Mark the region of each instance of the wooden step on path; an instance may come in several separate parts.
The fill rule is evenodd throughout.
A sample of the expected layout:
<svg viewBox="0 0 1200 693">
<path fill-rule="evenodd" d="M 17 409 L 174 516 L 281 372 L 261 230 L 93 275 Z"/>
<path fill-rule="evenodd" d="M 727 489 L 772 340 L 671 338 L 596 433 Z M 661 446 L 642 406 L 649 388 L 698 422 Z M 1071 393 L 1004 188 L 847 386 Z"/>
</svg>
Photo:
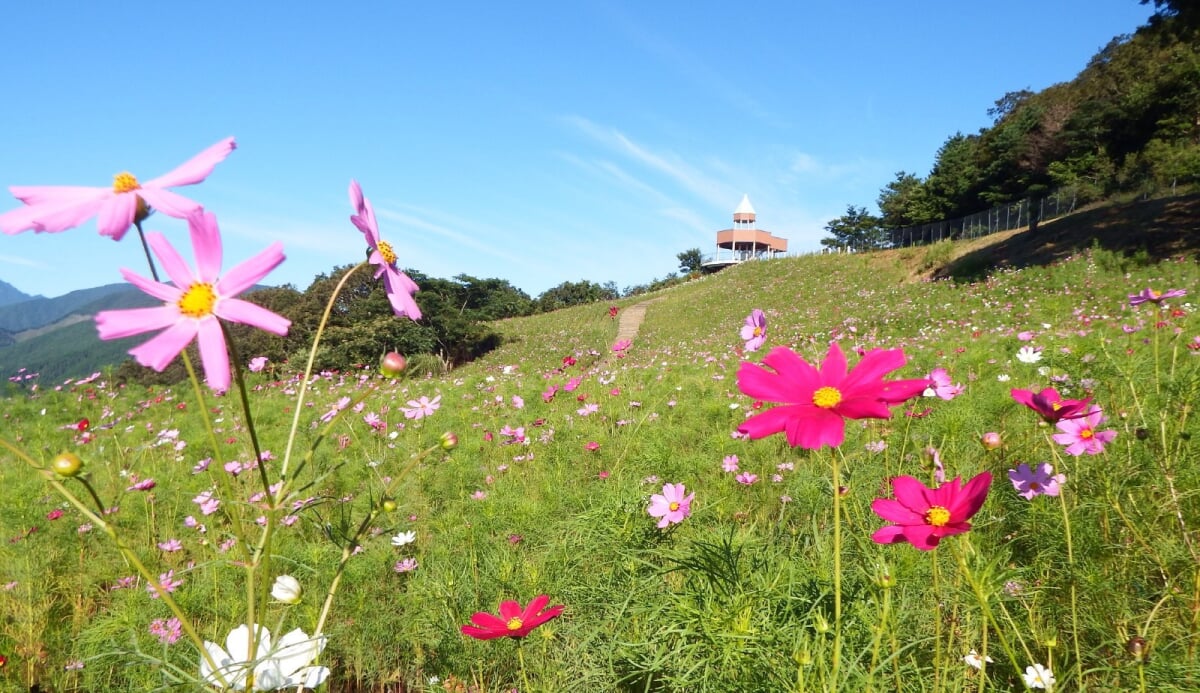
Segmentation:
<svg viewBox="0 0 1200 693">
<path fill-rule="evenodd" d="M 618 324 L 618 332 L 613 344 L 626 340 L 633 341 L 637 336 L 648 306 L 653 303 L 662 299 L 660 297 L 641 302 L 624 309 L 620 313 Z"/>
</svg>

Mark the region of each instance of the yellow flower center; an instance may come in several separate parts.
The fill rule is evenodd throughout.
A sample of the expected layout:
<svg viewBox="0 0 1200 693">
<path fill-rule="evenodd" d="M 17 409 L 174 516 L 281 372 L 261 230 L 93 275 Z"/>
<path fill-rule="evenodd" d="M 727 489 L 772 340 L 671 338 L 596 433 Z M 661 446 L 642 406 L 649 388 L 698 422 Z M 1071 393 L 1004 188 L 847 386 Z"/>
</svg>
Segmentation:
<svg viewBox="0 0 1200 693">
<path fill-rule="evenodd" d="M 1085 440 L 1090 439 L 1094 437 L 1094 433 L 1092 429 L 1083 429 L 1079 434 L 1080 438 Z"/>
<path fill-rule="evenodd" d="M 178 302 L 179 310 L 186 316 L 196 318 L 204 317 L 211 314 L 217 297 L 212 285 L 208 283 L 197 283 L 188 288 Z"/>
<path fill-rule="evenodd" d="M 122 172 L 114 175 L 113 189 L 115 193 L 124 193 L 139 189 L 140 185 L 136 177 L 128 172 Z"/>
<path fill-rule="evenodd" d="M 380 240 L 377 245 L 377 248 L 384 260 L 386 264 L 391 265 L 395 264 L 397 260 L 397 256 L 390 244 L 384 241 Z"/>
<path fill-rule="evenodd" d="M 1151 299 L 1155 299 L 1159 298 L 1161 296 L 1161 292 L 1152 289 L 1151 291 L 1150 289 Z"/>
<path fill-rule="evenodd" d="M 506 626 L 509 631 L 515 631 L 521 629 L 523 625 L 522 619 L 518 617 L 514 617 L 507 622 Z"/>
<path fill-rule="evenodd" d="M 1051 407 L 1053 411 L 1057 411 L 1061 409 L 1062 407 L 1062 402 L 1060 401 L 1056 401 L 1051 404 Z"/>
<path fill-rule="evenodd" d="M 671 502 L 668 507 L 670 511 L 676 511 L 679 509 L 680 505 L 678 502 Z"/>
<path fill-rule="evenodd" d="M 756 326 L 753 331 L 753 336 L 757 337 L 762 336 L 763 332 L 762 328 L 757 326 Z"/>
<path fill-rule="evenodd" d="M 926 513 L 926 523 L 938 527 L 944 526 L 950 521 L 950 513 L 946 508 L 939 506 L 931 506 Z"/>
<path fill-rule="evenodd" d="M 833 407 L 840 403 L 842 399 L 840 391 L 833 387 L 825 386 L 816 390 L 813 395 L 813 402 L 817 407 L 828 409 Z"/>
</svg>

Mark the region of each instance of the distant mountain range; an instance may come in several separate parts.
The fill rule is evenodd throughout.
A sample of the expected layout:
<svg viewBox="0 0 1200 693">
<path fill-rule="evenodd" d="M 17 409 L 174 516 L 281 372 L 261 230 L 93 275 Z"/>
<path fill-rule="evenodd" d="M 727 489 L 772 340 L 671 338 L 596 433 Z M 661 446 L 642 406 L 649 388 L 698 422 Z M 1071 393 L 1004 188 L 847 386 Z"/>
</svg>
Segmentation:
<svg viewBox="0 0 1200 693">
<path fill-rule="evenodd" d="M 76 291 L 54 298 L 28 295 L 0 280 L 0 376 L 10 377 L 23 367 L 27 373 L 41 373 L 39 381 L 45 385 L 56 384 L 69 377 L 81 377 L 106 367 L 118 365 L 128 357 L 126 352 L 141 340 L 134 338 L 104 342 L 98 339 L 92 317 L 98 312 L 104 310 L 156 305 L 157 301 L 129 284 L 114 284 Z"/>
</svg>

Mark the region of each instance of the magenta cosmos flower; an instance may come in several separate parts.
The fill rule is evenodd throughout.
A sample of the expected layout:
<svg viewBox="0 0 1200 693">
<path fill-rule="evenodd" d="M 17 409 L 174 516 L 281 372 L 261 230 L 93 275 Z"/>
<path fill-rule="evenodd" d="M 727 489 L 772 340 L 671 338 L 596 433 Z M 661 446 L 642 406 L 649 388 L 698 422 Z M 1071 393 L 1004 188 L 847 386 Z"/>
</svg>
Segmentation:
<svg viewBox="0 0 1200 693">
<path fill-rule="evenodd" d="M 222 260 L 222 244 L 215 216 L 202 210 L 187 218 L 197 266 L 194 273 L 161 233 L 146 233 L 146 241 L 158 257 L 171 285 L 146 279 L 127 269 L 120 270 L 126 280 L 148 294 L 163 301 L 163 306 L 124 310 L 102 311 L 96 317 L 99 337 L 104 340 L 118 339 L 161 329 L 160 334 L 128 352 L 141 364 L 161 372 L 193 339 L 197 340 L 207 383 L 214 391 L 228 391 L 231 373 L 225 338 L 219 319 L 253 326 L 278 335 L 286 335 L 290 321 L 264 308 L 233 297 L 253 286 L 284 260 L 282 245 L 278 242 L 219 277 Z"/>
<path fill-rule="evenodd" d="M 762 347 L 765 342 L 767 325 L 765 315 L 762 310 L 756 308 L 752 310 L 751 314 L 745 318 L 744 324 L 740 332 L 740 337 L 745 341 L 744 349 L 749 352 L 755 351 Z"/>
<path fill-rule="evenodd" d="M 937 546 L 941 538 L 967 532 L 972 527 L 968 521 L 981 507 L 987 496 L 992 479 L 991 473 L 984 471 L 963 485 L 958 477 L 932 490 L 911 476 L 896 476 L 892 482 L 894 499 L 877 498 L 872 503 L 872 510 L 883 519 L 893 523 L 878 530 L 871 536 L 874 542 L 882 544 L 906 542 L 921 550 L 931 550 Z"/>
<path fill-rule="evenodd" d="M 787 347 L 775 347 L 762 361 L 771 371 L 750 362 L 743 362 L 737 374 L 738 386 L 742 393 L 755 399 L 779 402 L 784 404 L 747 418 L 737 430 L 755 440 L 779 432 L 785 432 L 790 446 L 817 449 L 824 445 L 839 446 L 844 440 L 844 419 L 891 418 L 891 406 L 921 394 L 931 383 L 926 379 L 883 381 L 884 375 L 903 366 L 906 360 L 902 350 L 872 350 L 848 373 L 846 358 L 837 343 L 832 342 L 820 370 L 809 364 Z"/>
<path fill-rule="evenodd" d="M 1032 409 L 1036 412 L 1048 423 L 1055 423 L 1062 419 L 1076 417 L 1086 411 L 1089 405 L 1090 398 L 1079 400 L 1063 398 L 1056 389 L 1052 388 L 1045 388 L 1036 394 L 1032 390 L 1011 389 L 1011 396 L 1015 401 Z"/>
<path fill-rule="evenodd" d="M 395 315 L 406 316 L 415 321 L 421 318 L 421 311 L 412 296 L 419 290 L 418 285 L 396 267 L 398 256 L 390 244 L 380 239 L 377 222 L 370 202 L 363 194 L 357 181 L 352 180 L 349 189 L 350 201 L 356 212 L 351 218 L 352 223 L 363 233 L 371 252 L 367 261 L 377 266 L 375 278 L 383 277 L 385 290 Z"/>
<path fill-rule="evenodd" d="M 537 627 L 559 616 L 565 608 L 562 604 L 546 608 L 550 598 L 545 594 L 536 596 L 524 610 L 517 601 L 504 601 L 499 604 L 499 616 L 485 612 L 477 612 L 471 616 L 472 625 L 464 625 L 460 627 L 462 633 L 476 639 L 487 640 L 503 637 L 523 638 Z"/>
<path fill-rule="evenodd" d="M 676 484 L 666 483 L 662 489 L 662 494 L 652 494 L 651 503 L 647 511 L 650 516 L 660 518 L 657 528 L 665 528 L 672 524 L 680 523 L 691 514 L 690 506 L 695 494 L 686 494 L 685 484 L 680 483 Z"/>
<path fill-rule="evenodd" d="M 1147 288 L 1138 293 L 1129 295 L 1129 305 L 1136 306 L 1148 302 L 1157 304 L 1167 299 L 1179 297 L 1186 295 L 1186 291 L 1182 289 L 1171 289 L 1165 292 L 1160 292 L 1151 288 Z"/>
<path fill-rule="evenodd" d="M 962 394 L 964 387 L 960 384 L 953 384 L 952 380 L 947 371 L 943 368 L 936 368 L 927 377 L 930 382 L 930 384 L 923 393 L 926 397 L 933 397 L 935 396 L 944 400 L 950 400 Z"/>
<path fill-rule="evenodd" d="M 227 138 L 213 145 L 167 174 L 142 183 L 129 172 L 116 173 L 112 187 L 46 186 L 11 186 L 10 192 L 27 205 L 0 215 L 0 230 L 9 235 L 32 229 L 38 232 L 60 232 L 79 225 L 91 217 L 96 215 L 99 233 L 117 240 L 121 239 L 137 218 L 142 218 L 152 207 L 172 217 L 186 218 L 201 208 L 200 204 L 168 190 L 166 188 L 199 183 L 209 176 L 216 164 L 224 160 L 236 146 L 234 138 Z"/>
<path fill-rule="evenodd" d="M 1077 456 L 1085 453 L 1094 455 L 1103 452 L 1105 445 L 1113 440 L 1117 434 L 1114 430 L 1097 431 L 1096 428 L 1103 424 L 1106 420 L 1100 407 L 1093 405 L 1084 415 L 1058 421 L 1056 426 L 1061 432 L 1052 436 L 1056 443 L 1066 446 L 1064 452 L 1069 455 Z"/>
</svg>

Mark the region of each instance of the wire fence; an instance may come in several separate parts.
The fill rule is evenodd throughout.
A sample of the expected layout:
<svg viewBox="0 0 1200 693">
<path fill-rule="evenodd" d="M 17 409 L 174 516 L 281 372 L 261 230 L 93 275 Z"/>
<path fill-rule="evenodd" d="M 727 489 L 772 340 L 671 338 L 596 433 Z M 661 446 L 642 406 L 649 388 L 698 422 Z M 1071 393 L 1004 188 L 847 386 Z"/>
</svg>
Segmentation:
<svg viewBox="0 0 1200 693">
<path fill-rule="evenodd" d="M 1047 221 L 1068 215 L 1077 210 L 1079 199 L 1076 189 L 1062 189 L 1036 200 L 1025 199 L 1018 202 L 997 206 L 985 211 L 959 218 L 887 230 L 890 247 L 903 247 L 935 243 L 944 240 L 969 239 L 1031 226 L 1031 222 Z"/>
</svg>

